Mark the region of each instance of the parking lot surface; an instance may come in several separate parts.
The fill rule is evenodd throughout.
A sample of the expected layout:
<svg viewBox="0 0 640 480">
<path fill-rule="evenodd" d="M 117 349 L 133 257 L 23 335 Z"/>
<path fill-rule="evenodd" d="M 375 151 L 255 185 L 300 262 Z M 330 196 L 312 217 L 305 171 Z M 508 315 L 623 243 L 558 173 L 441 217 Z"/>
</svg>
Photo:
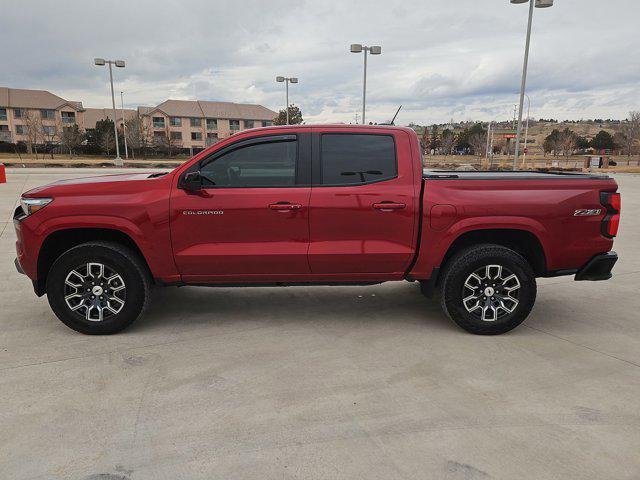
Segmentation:
<svg viewBox="0 0 640 480">
<path fill-rule="evenodd" d="M 8 183 L 0 185 L 0 478 L 7 479 L 367 479 L 640 479 L 640 190 L 640 175 L 615 175 L 622 193 L 622 222 L 615 249 L 621 257 L 609 282 L 574 282 L 572 276 L 540 280 L 537 304 L 526 322 L 511 333 L 494 338 L 468 335 L 445 317 L 436 302 L 422 298 L 417 285 L 403 282 L 363 287 L 215 288 L 192 287 L 156 289 L 147 313 L 122 334 L 105 337 L 82 336 L 56 320 L 44 297 L 35 298 L 29 279 L 17 273 L 13 264 L 15 235 L 10 217 L 21 191 L 59 179 L 88 174 L 59 169 L 7 171 Z"/>
</svg>

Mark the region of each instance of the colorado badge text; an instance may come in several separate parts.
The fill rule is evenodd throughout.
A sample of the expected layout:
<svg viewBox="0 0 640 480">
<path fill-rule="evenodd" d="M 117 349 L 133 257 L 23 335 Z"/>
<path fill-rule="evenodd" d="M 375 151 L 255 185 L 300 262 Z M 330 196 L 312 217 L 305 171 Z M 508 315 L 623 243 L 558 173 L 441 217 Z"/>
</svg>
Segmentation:
<svg viewBox="0 0 640 480">
<path fill-rule="evenodd" d="M 182 213 L 184 215 L 221 215 L 225 214 L 223 210 L 183 210 Z"/>
</svg>

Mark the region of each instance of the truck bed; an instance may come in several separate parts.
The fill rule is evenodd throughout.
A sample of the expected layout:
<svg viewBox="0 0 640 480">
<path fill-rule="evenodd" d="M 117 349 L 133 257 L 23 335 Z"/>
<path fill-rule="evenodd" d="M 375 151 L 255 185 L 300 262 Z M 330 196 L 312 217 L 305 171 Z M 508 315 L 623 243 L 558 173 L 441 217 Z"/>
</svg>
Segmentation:
<svg viewBox="0 0 640 480">
<path fill-rule="evenodd" d="M 601 234 L 602 222 L 607 212 L 601 202 L 601 192 L 616 192 L 617 186 L 613 178 L 602 174 L 525 171 L 448 171 L 423 169 L 422 212 L 423 216 L 420 245 L 418 257 L 412 272 L 415 278 L 429 278 L 453 243 L 466 235 L 474 235 L 473 240 L 480 243 L 484 232 L 489 243 L 492 233 L 504 238 L 524 233 L 538 245 L 541 255 L 537 273 L 542 277 L 579 268 L 588 262 L 594 255 L 610 251 L 614 241 Z M 596 213 L 584 216 L 578 213 L 584 210 L 591 210 Z"/>
<path fill-rule="evenodd" d="M 423 178 L 428 179 L 447 179 L 476 180 L 533 180 L 556 179 L 566 180 L 569 179 L 593 179 L 602 180 L 609 179 L 609 176 L 602 174 L 585 173 L 563 172 L 522 171 L 468 171 L 423 169 Z"/>
</svg>

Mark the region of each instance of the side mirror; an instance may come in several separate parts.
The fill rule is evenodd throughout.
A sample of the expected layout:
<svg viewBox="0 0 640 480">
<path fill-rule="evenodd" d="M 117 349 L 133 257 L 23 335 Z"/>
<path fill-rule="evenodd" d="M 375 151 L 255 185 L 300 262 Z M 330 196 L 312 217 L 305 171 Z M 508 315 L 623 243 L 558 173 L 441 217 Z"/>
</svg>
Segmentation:
<svg viewBox="0 0 640 480">
<path fill-rule="evenodd" d="M 182 180 L 181 185 L 185 190 L 190 191 L 198 191 L 202 189 L 202 178 L 199 170 L 193 172 L 189 172 L 185 174 Z"/>
</svg>

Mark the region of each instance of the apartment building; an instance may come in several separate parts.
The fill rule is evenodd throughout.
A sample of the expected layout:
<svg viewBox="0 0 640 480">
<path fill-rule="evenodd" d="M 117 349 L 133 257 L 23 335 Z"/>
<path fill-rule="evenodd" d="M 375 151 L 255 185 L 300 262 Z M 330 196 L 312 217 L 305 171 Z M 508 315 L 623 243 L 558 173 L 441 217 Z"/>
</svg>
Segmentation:
<svg viewBox="0 0 640 480">
<path fill-rule="evenodd" d="M 82 115 L 84 110 L 81 102 L 66 100 L 47 91 L 38 90 L 16 89 L 4 87 L 0 87 L 0 141 L 15 143 L 21 141 L 28 141 L 30 132 L 36 143 L 47 143 L 56 142 L 61 129 L 76 124 L 80 125 Z M 33 128 L 37 123 L 37 129 Z"/>
<path fill-rule="evenodd" d="M 113 120 L 113 108 L 86 108 L 81 116 L 82 123 L 79 123 L 79 127 L 83 130 L 91 129 L 95 128 L 97 122 L 106 119 Z M 137 109 L 116 109 L 116 120 L 118 128 L 122 128 L 122 123 L 123 113 L 125 121 L 128 121 L 138 115 Z"/>
<path fill-rule="evenodd" d="M 245 129 L 271 125 L 278 113 L 261 105 L 206 101 L 168 100 L 154 107 L 139 107 L 135 109 L 116 109 L 116 123 L 121 129 L 123 113 L 126 121 L 139 115 L 143 122 L 151 144 L 156 143 L 170 144 L 172 147 L 186 149 L 200 149 Z M 99 120 L 113 119 L 113 109 L 84 108 L 82 102 L 66 100 L 47 91 L 0 87 L 0 142 L 16 143 L 29 141 L 29 131 L 33 135 L 34 129 L 29 126 L 37 123 L 37 143 L 58 143 L 62 129 L 77 124 L 81 130 L 93 129 Z"/>
<path fill-rule="evenodd" d="M 261 105 L 241 104 L 225 102 L 172 100 L 168 100 L 155 107 L 139 107 L 138 112 L 144 120 L 153 141 L 167 141 L 173 146 L 179 148 L 200 149 L 245 129 L 272 125 L 277 113 Z"/>
</svg>

